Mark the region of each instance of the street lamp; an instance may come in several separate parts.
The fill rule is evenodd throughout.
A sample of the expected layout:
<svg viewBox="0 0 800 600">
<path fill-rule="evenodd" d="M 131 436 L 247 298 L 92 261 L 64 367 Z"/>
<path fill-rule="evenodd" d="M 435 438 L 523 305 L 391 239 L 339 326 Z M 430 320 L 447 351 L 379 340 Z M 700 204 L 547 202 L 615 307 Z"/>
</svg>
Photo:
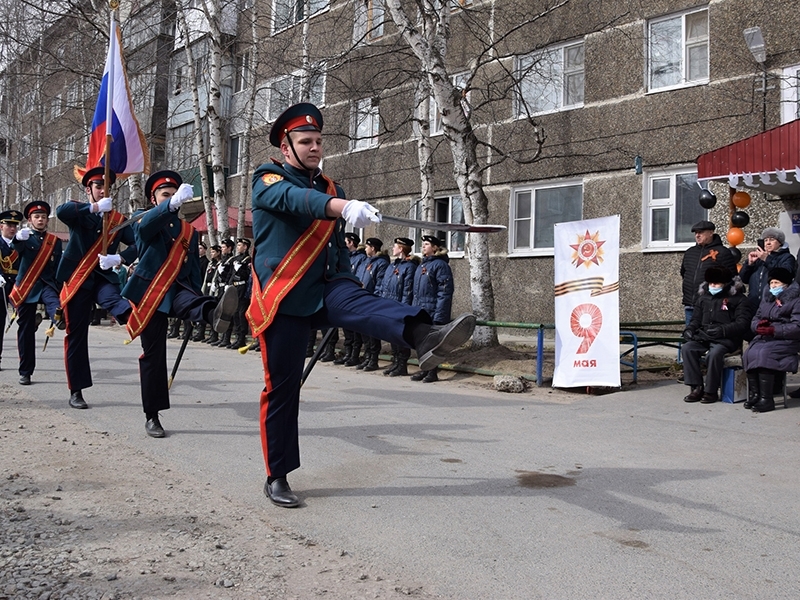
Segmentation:
<svg viewBox="0 0 800 600">
<path fill-rule="evenodd" d="M 767 75 L 766 62 L 767 58 L 766 47 L 760 27 L 757 26 L 748 28 L 743 31 L 745 41 L 755 61 L 760 65 L 762 72 L 762 131 L 766 131 L 766 115 L 767 93 Z"/>
</svg>

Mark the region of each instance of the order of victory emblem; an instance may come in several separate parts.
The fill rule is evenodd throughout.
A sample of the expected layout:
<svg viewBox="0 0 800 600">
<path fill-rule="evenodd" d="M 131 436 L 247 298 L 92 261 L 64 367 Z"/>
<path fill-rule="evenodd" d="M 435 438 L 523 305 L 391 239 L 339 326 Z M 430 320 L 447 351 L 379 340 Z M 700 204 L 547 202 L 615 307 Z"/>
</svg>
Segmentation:
<svg viewBox="0 0 800 600">
<path fill-rule="evenodd" d="M 604 252 L 602 248 L 605 241 L 599 239 L 600 233 L 598 229 L 593 235 L 587 230 L 583 236 L 578 235 L 576 244 L 569 244 L 573 251 L 570 261 L 578 268 L 584 263 L 588 269 L 592 263 L 598 265 L 604 260 L 603 256 Z"/>
</svg>

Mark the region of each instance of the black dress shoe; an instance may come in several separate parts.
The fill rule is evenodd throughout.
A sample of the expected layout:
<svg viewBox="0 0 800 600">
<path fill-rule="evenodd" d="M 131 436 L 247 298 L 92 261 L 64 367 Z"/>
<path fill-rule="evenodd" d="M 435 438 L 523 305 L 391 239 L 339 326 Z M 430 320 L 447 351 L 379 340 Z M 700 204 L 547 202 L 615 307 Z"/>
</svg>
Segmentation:
<svg viewBox="0 0 800 600">
<path fill-rule="evenodd" d="M 709 404 L 718 402 L 719 400 L 717 393 L 707 392 L 704 393 L 700 402 L 702 404 Z"/>
<path fill-rule="evenodd" d="M 30 375 L 24 375 L 20 376 L 19 381 L 20 385 L 31 385 L 31 379 Z"/>
<path fill-rule="evenodd" d="M 684 397 L 684 402 L 690 403 L 699 401 L 703 398 L 704 390 L 703 386 L 691 386 L 691 393 Z"/>
<path fill-rule="evenodd" d="M 272 503 L 278 506 L 290 508 L 296 507 L 300 504 L 297 496 L 293 493 L 286 478 L 282 477 L 273 480 L 272 483 L 265 483 L 264 489 L 265 493 Z"/>
<path fill-rule="evenodd" d="M 154 416 L 146 421 L 145 427 L 147 435 L 154 438 L 164 438 L 166 434 L 159 420 L 158 416 Z"/>
<path fill-rule="evenodd" d="M 71 392 L 69 400 L 69 406 L 76 409 L 87 409 L 88 405 L 82 396 L 81 390 Z"/>
<path fill-rule="evenodd" d="M 445 325 L 428 327 L 427 332 L 423 329 L 414 333 L 415 348 L 418 356 L 419 368 L 423 370 L 430 370 L 442 363 L 450 353 L 466 342 L 472 336 L 476 323 L 476 317 L 471 314 L 464 314 Z"/>
</svg>

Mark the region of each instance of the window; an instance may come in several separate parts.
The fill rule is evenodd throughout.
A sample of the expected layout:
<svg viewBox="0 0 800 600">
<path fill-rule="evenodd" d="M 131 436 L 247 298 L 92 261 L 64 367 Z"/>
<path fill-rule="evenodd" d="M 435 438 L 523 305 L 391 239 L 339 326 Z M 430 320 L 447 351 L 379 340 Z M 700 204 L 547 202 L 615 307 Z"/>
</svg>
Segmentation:
<svg viewBox="0 0 800 600">
<path fill-rule="evenodd" d="M 463 93 L 466 89 L 469 76 L 468 72 L 456 74 L 451 77 L 453 85 L 458 89 L 462 91 L 462 95 L 461 106 L 468 118 L 471 111 L 469 101 L 470 92 Z M 441 111 L 433 97 L 430 98 L 430 135 L 439 135 L 443 133 L 442 118 Z"/>
<path fill-rule="evenodd" d="M 645 212 L 643 220 L 645 247 L 652 249 L 673 249 L 677 247 L 685 247 L 695 242 L 694 235 L 691 231 L 692 224 L 707 219 L 707 210 L 703 209 L 697 201 L 699 191 L 696 170 L 679 170 L 671 172 L 648 173 L 646 177 L 645 204 Z"/>
<path fill-rule="evenodd" d="M 451 223 L 465 223 L 462 199 L 460 195 L 454 195 L 448 197 L 436 198 L 435 215 L 436 222 Z M 463 232 L 448 232 L 438 231 L 437 236 L 445 242 L 449 254 L 458 253 L 463 253 L 465 249 L 466 234 Z"/>
<path fill-rule="evenodd" d="M 231 136 L 229 144 L 229 172 L 231 176 L 240 172 L 240 136 Z"/>
<path fill-rule="evenodd" d="M 174 128 L 170 130 L 170 135 L 169 148 L 171 156 L 169 161 L 175 171 L 182 171 L 200 166 L 196 156 L 194 135 L 195 131 L 194 123 L 191 122 Z"/>
<path fill-rule="evenodd" d="M 554 225 L 558 223 L 580 220 L 582 216 L 583 186 L 579 181 L 513 189 L 512 193 L 510 221 L 509 254 L 526 255 L 552 255 L 554 242 Z"/>
<path fill-rule="evenodd" d="M 708 82 L 709 76 L 709 30 L 707 9 L 651 21 L 648 25 L 648 90 L 662 90 Z"/>
<path fill-rule="evenodd" d="M 781 81 L 781 123 L 786 123 L 794 120 L 800 117 L 800 65 L 793 66 L 784 68 Z"/>
<path fill-rule="evenodd" d="M 379 125 L 379 108 L 377 99 L 368 98 L 359 100 L 354 103 L 351 119 L 351 150 L 359 150 L 374 147 L 378 145 Z"/>
<path fill-rule="evenodd" d="M 55 119 L 62 114 L 62 99 L 61 95 L 56 95 L 51 101 L 50 114 L 50 118 Z"/>
<path fill-rule="evenodd" d="M 32 111 L 34 106 L 34 92 L 28 92 L 23 95 L 22 100 L 22 113 L 26 114 Z"/>
<path fill-rule="evenodd" d="M 19 140 L 17 158 L 20 159 L 27 157 L 29 152 L 30 144 L 30 136 L 26 135 Z"/>
<path fill-rule="evenodd" d="M 235 55 L 234 93 L 244 91 L 248 86 L 250 75 L 250 51 Z"/>
<path fill-rule="evenodd" d="M 353 44 L 359 44 L 380 38 L 384 35 L 385 9 L 384 4 L 384 0 L 356 0 L 355 5 L 355 18 L 353 32 Z"/>
<path fill-rule="evenodd" d="M 64 160 L 68 161 L 73 159 L 75 155 L 75 144 L 76 140 L 75 135 L 70 135 L 65 139 L 64 146 Z"/>
<path fill-rule="evenodd" d="M 80 86 L 78 82 L 74 82 L 67 88 L 67 96 L 66 100 L 68 109 L 71 108 L 77 107 L 79 103 L 79 98 Z"/>
<path fill-rule="evenodd" d="M 580 107 L 584 100 L 584 42 L 575 43 L 554 47 L 517 58 L 516 78 L 519 83 L 515 113 L 515 117 L 525 117 L 531 114 L 539 114 Z"/>
<path fill-rule="evenodd" d="M 302 21 L 308 16 L 312 16 L 328 8 L 330 4 L 330 0 L 274 0 L 273 9 L 273 33 L 287 28 Z"/>
<path fill-rule="evenodd" d="M 175 95 L 179 95 L 183 92 L 184 80 L 184 66 L 179 64 L 175 66 L 174 79 L 174 85 L 173 87 Z"/>
<path fill-rule="evenodd" d="M 52 168 L 58 165 L 58 158 L 59 150 L 57 146 L 52 146 L 54 147 L 49 148 L 47 152 L 46 164 L 46 168 Z"/>
<path fill-rule="evenodd" d="M 288 107 L 307 98 L 309 102 L 319 107 L 324 106 L 325 86 L 325 66 L 323 63 L 313 70 L 309 77 L 303 78 L 299 71 L 287 76 L 274 80 L 270 85 L 268 119 L 271 123 Z M 308 94 L 302 94 L 304 80 L 308 86 Z"/>
</svg>

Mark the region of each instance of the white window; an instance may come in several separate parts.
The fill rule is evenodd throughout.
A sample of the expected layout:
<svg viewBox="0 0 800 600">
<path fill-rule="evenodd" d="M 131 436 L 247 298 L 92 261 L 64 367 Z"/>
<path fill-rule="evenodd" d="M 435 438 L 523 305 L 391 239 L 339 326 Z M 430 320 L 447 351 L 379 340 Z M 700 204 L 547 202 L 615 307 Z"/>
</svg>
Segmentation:
<svg viewBox="0 0 800 600">
<path fill-rule="evenodd" d="M 539 114 L 581 107 L 584 100 L 584 44 L 582 41 L 554 47 L 517 58 L 516 78 L 519 83 L 515 109 L 515 117 L 525 117 L 531 114 Z"/>
<path fill-rule="evenodd" d="M 290 106 L 307 98 L 307 101 L 319 107 L 324 106 L 325 88 L 325 67 L 324 63 L 315 68 L 309 77 L 303 77 L 302 72 L 298 71 L 290 75 L 273 80 L 269 86 L 269 100 L 268 121 L 272 122 L 285 110 Z M 302 93 L 304 84 L 308 87 L 307 94 Z"/>
<path fill-rule="evenodd" d="M 199 167 L 199 162 L 195 148 L 195 127 L 193 121 L 174 128 L 170 130 L 169 149 L 171 155 L 169 163 L 176 172 Z"/>
<path fill-rule="evenodd" d="M 77 107 L 79 102 L 79 98 L 80 86 L 78 82 L 74 82 L 67 88 L 67 109 Z"/>
<path fill-rule="evenodd" d="M 46 164 L 46 168 L 52 168 L 58 165 L 58 159 L 59 151 L 58 146 L 54 146 L 49 148 L 47 152 Z"/>
<path fill-rule="evenodd" d="M 697 200 L 700 189 L 697 184 L 697 174 L 695 170 L 685 169 L 645 173 L 645 209 L 643 219 L 643 247 L 650 249 L 669 249 L 684 248 L 696 242 L 691 230 L 692 225 L 701 220 L 707 219 L 707 210 L 702 208 Z"/>
<path fill-rule="evenodd" d="M 800 117 L 800 65 L 783 68 L 781 83 L 781 123 L 786 123 L 794 120 Z"/>
<path fill-rule="evenodd" d="M 251 54 L 249 51 L 235 55 L 234 93 L 240 92 L 248 88 L 250 76 L 250 62 Z"/>
<path fill-rule="evenodd" d="M 232 175 L 239 173 L 241 167 L 240 164 L 240 137 L 238 136 L 231 136 L 229 144 L 229 174 Z"/>
<path fill-rule="evenodd" d="M 75 146 L 76 140 L 75 135 L 70 135 L 65 139 L 64 146 L 64 160 L 67 161 L 72 160 L 75 156 Z"/>
<path fill-rule="evenodd" d="M 31 199 L 32 193 L 31 180 L 32 179 L 28 178 L 23 180 L 20 184 L 19 191 L 19 197 L 21 202 L 27 203 Z"/>
<path fill-rule="evenodd" d="M 29 152 L 30 146 L 30 137 L 31 136 L 27 135 L 22 137 L 19 141 L 18 145 L 17 158 L 20 159 L 27 157 Z"/>
<path fill-rule="evenodd" d="M 375 147 L 378 143 L 379 129 L 380 121 L 378 99 L 368 98 L 356 101 L 353 105 L 353 109 L 351 115 L 351 150 L 358 150 Z"/>
<path fill-rule="evenodd" d="M 50 118 L 55 119 L 62 114 L 62 99 L 61 95 L 56 95 L 51 101 L 50 114 Z"/>
<path fill-rule="evenodd" d="M 280 31 L 302 21 L 308 16 L 312 16 L 320 12 L 329 8 L 330 0 L 274 0 L 273 9 L 273 20 L 272 27 L 273 33 Z"/>
<path fill-rule="evenodd" d="M 451 223 L 465 223 L 463 204 L 462 199 L 460 195 L 447 196 L 449 197 L 436 198 L 435 215 L 436 222 Z M 463 232 L 451 232 L 437 231 L 437 237 L 444 241 L 450 255 L 455 254 L 463 254 L 465 248 L 466 234 Z"/>
<path fill-rule="evenodd" d="M 26 114 L 32 111 L 34 106 L 34 92 L 28 92 L 23 95 L 22 100 L 22 113 Z"/>
<path fill-rule="evenodd" d="M 184 81 L 185 77 L 184 72 L 185 66 L 178 63 L 175 67 L 173 82 L 173 91 L 175 95 L 180 95 L 183 91 Z"/>
<path fill-rule="evenodd" d="M 552 255 L 554 243 L 554 224 L 582 219 L 583 187 L 582 182 L 560 182 L 535 186 L 515 188 L 512 192 L 510 212 L 509 254 L 520 255 Z"/>
<path fill-rule="evenodd" d="M 468 118 L 472 110 L 469 103 L 470 97 L 470 91 L 465 92 L 469 76 L 469 72 L 454 74 L 451 78 L 454 87 L 462 92 L 461 107 Z M 443 133 L 442 118 L 441 111 L 433 96 L 430 99 L 430 135 L 439 135 Z"/>
<path fill-rule="evenodd" d="M 708 9 L 701 10 L 655 20 L 648 23 L 648 90 L 662 90 L 709 82 L 709 36 Z"/>
<path fill-rule="evenodd" d="M 385 10 L 384 4 L 384 0 L 355 0 L 355 15 L 353 33 L 353 43 L 357 45 L 377 39 L 384 35 Z"/>
</svg>

